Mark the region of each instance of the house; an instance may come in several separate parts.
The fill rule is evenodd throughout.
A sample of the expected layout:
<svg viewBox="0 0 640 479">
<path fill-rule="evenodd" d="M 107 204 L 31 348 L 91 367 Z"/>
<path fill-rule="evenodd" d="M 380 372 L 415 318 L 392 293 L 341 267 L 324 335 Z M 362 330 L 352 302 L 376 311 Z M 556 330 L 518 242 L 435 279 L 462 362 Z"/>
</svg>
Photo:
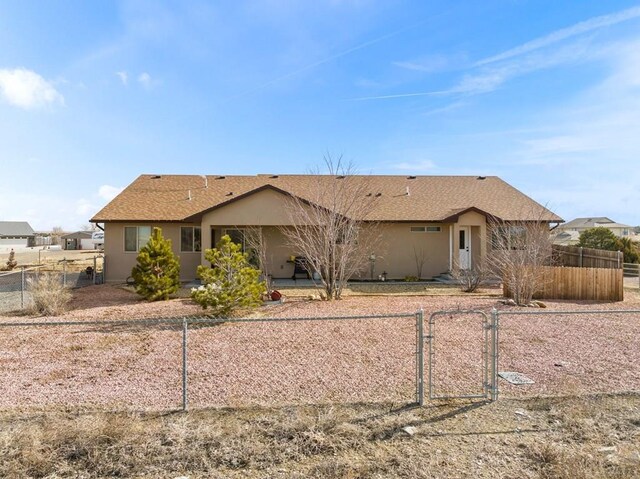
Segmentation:
<svg viewBox="0 0 640 479">
<path fill-rule="evenodd" d="M 65 234 L 61 236 L 61 244 L 63 249 L 68 250 L 90 250 L 94 249 L 94 243 L 92 240 L 92 231 L 76 231 L 76 232 Z"/>
<path fill-rule="evenodd" d="M 112 282 L 124 281 L 131 273 L 139 250 L 147 241 L 153 227 L 161 227 L 165 237 L 171 239 L 175 253 L 181 258 L 181 280 L 194 280 L 198 264 L 205 264 L 204 249 L 214 246 L 225 233 L 242 242 L 242 231 L 248 227 L 262 227 L 271 259 L 270 270 L 275 278 L 290 278 L 295 270 L 290 258 L 298 253 L 286 243 L 281 228 L 292 224 L 285 205 L 292 196 L 311 202 L 311 191 L 331 182 L 344 181 L 344 176 L 313 175 L 199 176 L 195 175 L 141 175 L 90 220 L 95 223 L 104 223 L 105 234 L 106 280 Z M 386 244 L 381 250 L 372 252 L 376 258 L 374 270 L 363 273 L 363 278 L 376 277 L 385 271 L 389 280 L 416 274 L 416 251 L 426 257 L 422 278 L 430 278 L 449 270 L 456 264 L 470 268 L 485 256 L 489 246 L 487 227 L 491 219 L 504 222 L 541 220 L 548 223 L 557 223 L 563 220 L 496 176 L 391 176 L 363 175 L 349 177 L 349 181 L 364 182 L 376 201 L 375 207 L 364 220 L 377 223 Z"/>
<path fill-rule="evenodd" d="M 622 238 L 627 237 L 631 238 L 635 236 L 632 226 L 618 223 L 607 217 L 590 217 L 586 218 L 577 218 L 561 225 L 554 229 L 553 241 L 555 244 L 570 245 L 574 245 L 578 243 L 580 234 L 585 230 L 597 227 L 604 227 L 612 231 L 618 237 Z"/>
<path fill-rule="evenodd" d="M 28 222 L 8 221 L 0 221 L 0 250 L 8 251 L 12 249 L 20 249 L 29 247 L 34 245 L 35 233 Z"/>
</svg>

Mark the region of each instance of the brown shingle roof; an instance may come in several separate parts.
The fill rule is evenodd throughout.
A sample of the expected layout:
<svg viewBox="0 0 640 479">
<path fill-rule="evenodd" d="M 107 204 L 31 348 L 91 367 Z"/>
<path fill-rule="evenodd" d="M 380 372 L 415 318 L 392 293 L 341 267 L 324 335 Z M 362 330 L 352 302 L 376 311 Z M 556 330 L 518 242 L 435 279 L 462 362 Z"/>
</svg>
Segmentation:
<svg viewBox="0 0 640 479">
<path fill-rule="evenodd" d="M 352 181 L 366 182 L 373 195 L 380 193 L 375 209 L 368 219 L 382 221 L 442 221 L 470 208 L 477 209 L 504 220 L 530 220 L 541 219 L 552 222 L 563 221 L 559 217 L 497 177 L 447 176 L 389 176 L 364 175 L 352 177 Z M 310 200 L 308 193 L 318 182 L 341 181 L 335 177 L 324 175 L 274 175 L 207 177 L 194 175 L 141 175 L 121 193 L 92 218 L 92 222 L 129 221 L 184 221 L 189 218 L 196 218 L 203 212 L 260 188 L 273 187 L 304 199 Z"/>
</svg>

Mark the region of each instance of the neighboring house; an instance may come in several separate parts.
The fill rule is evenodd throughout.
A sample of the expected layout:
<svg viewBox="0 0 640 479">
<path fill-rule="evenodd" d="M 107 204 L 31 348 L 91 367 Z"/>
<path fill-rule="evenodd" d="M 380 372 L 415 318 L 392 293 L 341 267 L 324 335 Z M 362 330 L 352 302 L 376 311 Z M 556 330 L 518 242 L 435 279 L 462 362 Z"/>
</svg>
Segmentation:
<svg viewBox="0 0 640 479">
<path fill-rule="evenodd" d="M 7 251 L 11 249 L 20 249 L 29 247 L 34 245 L 35 232 L 27 222 L 0 221 L 0 250 Z"/>
<path fill-rule="evenodd" d="M 633 227 L 628 225 L 618 223 L 606 217 L 593 217 L 589 218 L 578 218 L 558 226 L 553 232 L 553 241 L 555 244 L 574 245 L 578 243 L 580 234 L 585 230 L 597 227 L 604 227 L 610 230 L 617 236 L 622 238 L 627 237 L 634 239 L 635 237 Z"/>
<path fill-rule="evenodd" d="M 143 175 L 138 178 L 90 220 L 96 223 L 104 223 L 107 282 L 123 281 L 130 276 L 139 249 L 147 242 L 153 227 L 161 227 L 165 237 L 171 239 L 175 253 L 180 256 L 182 281 L 195 279 L 197 265 L 205 264 L 204 249 L 214 246 L 225 233 L 242 242 L 242 228 L 262 226 L 271 262 L 270 270 L 275 278 L 290 278 L 295 270 L 290 258 L 299 252 L 287 245 L 280 228 L 292 224 L 285 208 L 288 198 L 294 196 L 309 202 L 312 196 L 308 193 L 320 183 L 342 181 L 344 177 L 321 175 L 199 176 L 183 175 Z M 385 271 L 389 280 L 416 274 L 416 251 L 426 257 L 422 278 L 433 277 L 449 270 L 456 264 L 471 267 L 485 256 L 489 246 L 487 227 L 491 219 L 502 222 L 543 220 L 548 223 L 559 223 L 562 219 L 497 177 L 445 176 L 367 176 L 354 176 L 351 180 L 365 182 L 376 202 L 376 207 L 364 220 L 377 222 L 384 238 L 380 251 L 370 252 L 376 256 L 374 278 Z M 368 269 L 362 278 L 369 278 L 371 273 Z"/>
<path fill-rule="evenodd" d="M 78 232 L 69 233 L 61 236 L 61 244 L 63 249 L 68 250 L 90 250 L 94 249 L 94 243 L 92 239 L 92 231 L 76 231 Z"/>
</svg>

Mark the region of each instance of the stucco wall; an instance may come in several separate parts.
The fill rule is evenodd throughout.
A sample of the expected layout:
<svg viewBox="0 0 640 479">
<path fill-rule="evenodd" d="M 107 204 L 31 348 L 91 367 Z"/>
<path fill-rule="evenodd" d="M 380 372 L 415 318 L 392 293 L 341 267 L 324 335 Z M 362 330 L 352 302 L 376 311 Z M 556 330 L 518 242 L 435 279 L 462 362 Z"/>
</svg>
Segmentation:
<svg viewBox="0 0 640 479">
<path fill-rule="evenodd" d="M 401 279 L 407 276 L 418 276 L 416 256 L 426 258 L 421 274 L 421 278 L 430 278 L 448 270 L 449 264 L 449 226 L 445 224 L 413 223 L 392 223 L 379 225 L 382 235 L 382 244 L 380 250 L 375 252 L 376 256 L 374 279 L 386 270 L 388 279 Z M 424 225 L 441 226 L 441 232 L 411 232 L 411 226 L 426 226 Z M 371 273 L 367 271 L 361 276 L 368 279 Z"/>
<path fill-rule="evenodd" d="M 199 226 L 198 224 L 154 223 L 105 223 L 105 248 L 106 268 L 105 281 L 110 282 L 124 282 L 131 274 L 131 270 L 135 265 L 138 252 L 124 252 L 124 227 L 129 226 L 141 226 L 160 227 L 164 237 L 172 241 L 172 251 L 179 256 L 181 265 L 180 274 L 181 280 L 186 281 L 193 280 L 196 276 L 196 269 L 200 262 L 200 252 L 180 252 L 180 226 Z"/>
</svg>

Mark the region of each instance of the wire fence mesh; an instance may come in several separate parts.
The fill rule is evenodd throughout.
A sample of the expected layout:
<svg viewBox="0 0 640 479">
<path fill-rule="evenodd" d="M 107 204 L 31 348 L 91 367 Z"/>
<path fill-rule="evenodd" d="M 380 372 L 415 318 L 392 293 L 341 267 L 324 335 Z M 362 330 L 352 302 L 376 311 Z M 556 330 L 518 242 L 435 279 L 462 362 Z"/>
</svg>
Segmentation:
<svg viewBox="0 0 640 479">
<path fill-rule="evenodd" d="M 432 314 L 429 319 L 429 398 L 434 399 L 440 399 L 456 397 L 488 397 L 489 389 L 489 356 L 491 349 L 490 323 L 488 314 L 481 311 L 441 311 Z"/>
<path fill-rule="evenodd" d="M 499 353 L 498 370 L 501 377 L 498 382 L 501 397 L 523 397 L 557 395 L 572 395 L 640 391 L 640 310 L 592 310 L 526 311 L 518 310 L 498 312 L 500 332 L 498 346 Z M 504 373 L 517 373 L 515 384 L 506 379 Z M 524 384 L 516 384 L 524 378 Z"/>
<path fill-rule="evenodd" d="M 255 319 L 226 321 L 198 318 L 140 321 L 109 321 L 37 323 L 33 322 L 3 323 L 0 328 L 0 389 L 5 392 L 0 398 L 0 409 L 64 407 L 110 409 L 163 410 L 187 407 L 202 407 L 350 402 L 386 402 L 411 403 L 416 401 L 417 373 L 416 313 L 398 315 L 319 318 Z"/>
<path fill-rule="evenodd" d="M 37 280 L 41 275 L 47 273 L 57 275 L 62 284 L 69 288 L 78 288 L 103 283 L 104 271 L 104 255 L 96 255 L 85 258 L 81 261 L 63 258 L 52 262 L 31 267 L 20 267 L 10 271 L 0 272 L 0 313 L 28 309 L 31 303 L 30 283 Z"/>
</svg>

